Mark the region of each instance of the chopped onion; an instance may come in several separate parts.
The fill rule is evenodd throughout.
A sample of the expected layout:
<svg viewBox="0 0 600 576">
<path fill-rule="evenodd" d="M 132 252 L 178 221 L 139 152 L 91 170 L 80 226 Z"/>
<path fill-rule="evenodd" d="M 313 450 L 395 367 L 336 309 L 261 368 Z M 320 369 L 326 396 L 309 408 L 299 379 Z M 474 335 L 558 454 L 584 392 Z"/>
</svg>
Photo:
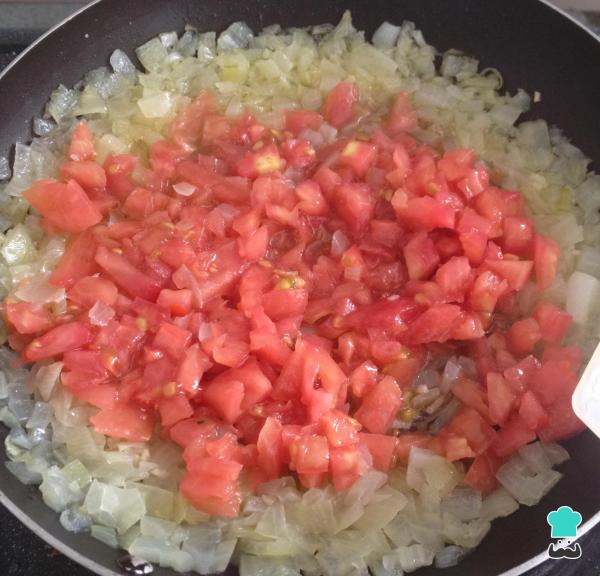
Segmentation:
<svg viewBox="0 0 600 576">
<path fill-rule="evenodd" d="M 481 515 L 482 502 L 481 493 L 472 489 L 463 487 L 456 487 L 444 497 L 441 502 L 441 510 L 451 514 L 462 521 L 474 520 Z"/>
<path fill-rule="evenodd" d="M 430 565 L 434 559 L 434 552 L 420 544 L 414 544 L 410 546 L 402 546 L 397 548 L 390 553 L 383 556 L 382 562 L 385 569 L 392 570 L 395 568 L 399 568 L 405 572 L 411 572 L 421 567 Z"/>
<path fill-rule="evenodd" d="M 86 515 L 80 512 L 80 510 L 76 507 L 65 509 L 60 515 L 60 522 L 65 530 L 76 533 L 84 532 L 90 530 L 92 523 L 91 519 Z"/>
<path fill-rule="evenodd" d="M 584 326 L 594 314 L 598 307 L 600 300 L 600 280 L 583 272 L 575 271 L 569 278 L 567 285 L 566 310 L 573 318 L 574 322 Z"/>
<path fill-rule="evenodd" d="M 115 314 L 115 310 L 99 299 L 90 309 L 88 312 L 88 316 L 91 324 L 97 326 L 105 326 L 114 318 Z"/>
<path fill-rule="evenodd" d="M 93 524 L 90 531 L 91 536 L 102 542 L 110 547 L 115 549 L 119 548 L 119 544 L 117 536 L 115 529 L 104 525 Z"/>
<path fill-rule="evenodd" d="M 242 22 L 235 22 L 228 27 L 225 31 L 221 33 L 217 41 L 217 47 L 219 51 L 224 51 L 242 48 L 246 48 L 253 37 L 253 33 L 246 23 Z"/>
<path fill-rule="evenodd" d="M 394 46 L 400 34 L 401 28 L 386 21 L 382 23 L 372 36 L 372 44 L 379 48 L 390 48 Z"/>
<path fill-rule="evenodd" d="M 196 186 L 186 182 L 181 182 L 174 185 L 173 186 L 174 191 L 178 194 L 182 196 L 187 197 L 192 196 L 197 190 Z"/>
<path fill-rule="evenodd" d="M 124 76 L 134 76 L 137 74 L 137 70 L 135 66 L 130 59 L 126 53 L 119 49 L 117 49 L 111 54 L 110 59 L 110 64 L 115 72 L 120 74 Z"/>
</svg>

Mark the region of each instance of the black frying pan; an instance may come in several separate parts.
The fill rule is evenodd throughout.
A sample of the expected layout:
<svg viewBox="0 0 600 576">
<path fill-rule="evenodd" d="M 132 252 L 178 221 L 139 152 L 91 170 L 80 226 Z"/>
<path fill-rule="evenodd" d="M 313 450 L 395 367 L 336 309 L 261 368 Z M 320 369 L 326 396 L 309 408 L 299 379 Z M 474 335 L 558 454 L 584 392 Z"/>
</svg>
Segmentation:
<svg viewBox="0 0 600 576">
<path fill-rule="evenodd" d="M 540 91 L 543 101 L 535 106 L 531 117 L 542 117 L 563 130 L 600 167 L 600 41 L 559 12 L 539 0 L 300 0 L 284 2 L 273 0 L 100 0 L 70 19 L 23 54 L 18 61 L 0 76 L 0 156 L 7 154 L 15 142 L 30 139 L 30 118 L 39 113 L 52 90 L 60 83 L 71 86 L 89 70 L 104 64 L 117 46 L 133 55 L 134 48 L 162 31 L 181 30 L 187 22 L 203 30 L 223 30 L 233 21 L 244 20 L 255 30 L 276 22 L 285 27 L 338 21 L 344 9 L 351 9 L 356 26 L 371 34 L 384 19 L 397 23 L 407 19 L 415 22 L 429 42 L 442 51 L 455 47 L 479 57 L 483 65 L 498 68 L 504 76 L 506 90 Z M 489 576 L 504 573 L 519 574 L 541 562 L 550 538 L 546 514 L 561 505 L 569 505 L 582 514 L 584 521 L 580 534 L 600 521 L 600 442 L 589 431 L 566 443 L 572 458 L 562 469 L 566 476 L 540 504 L 532 508 L 523 507 L 509 518 L 498 520 L 480 547 L 457 567 L 443 570 L 422 569 L 419 576 Z M 85 535 L 75 535 L 62 530 L 57 515 L 44 505 L 37 489 L 25 487 L 0 465 L 0 500 L 33 530 L 57 548 L 99 574 L 114 576 L 120 573 L 115 561 L 122 554 Z M 174 575 L 171 571 L 156 569 L 156 576 Z"/>
</svg>

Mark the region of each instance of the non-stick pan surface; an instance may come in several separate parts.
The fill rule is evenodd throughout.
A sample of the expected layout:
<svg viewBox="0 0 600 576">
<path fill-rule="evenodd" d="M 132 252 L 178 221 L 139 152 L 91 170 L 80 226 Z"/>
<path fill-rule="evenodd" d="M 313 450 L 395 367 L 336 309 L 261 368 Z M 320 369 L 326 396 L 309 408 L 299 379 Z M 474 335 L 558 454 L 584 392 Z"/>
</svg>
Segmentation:
<svg viewBox="0 0 600 576">
<path fill-rule="evenodd" d="M 134 48 L 162 31 L 180 30 L 189 23 L 203 30 L 222 30 L 234 21 L 244 20 L 256 30 L 275 22 L 287 27 L 338 21 L 344 9 L 351 9 L 356 26 L 370 33 L 385 19 L 398 24 L 404 20 L 414 21 L 430 43 L 442 51 L 455 47 L 478 57 L 483 65 L 500 69 L 505 80 L 505 88 L 513 92 L 518 88 L 541 92 L 542 99 L 529 116 L 542 117 L 559 127 L 600 167 L 600 42 L 560 12 L 537 0 L 299 0 L 295 2 L 272 0 L 103 0 L 80 12 L 34 46 L 0 77 L 0 156 L 9 153 L 14 142 L 30 139 L 30 119 L 41 111 L 51 91 L 59 84 L 73 85 L 89 70 L 106 63 L 111 52 L 118 46 L 133 55 Z M 566 443 L 572 458 L 562 469 L 566 476 L 537 507 L 523 507 L 511 517 L 498 520 L 480 547 L 456 567 L 439 571 L 425 568 L 418 573 L 422 576 L 491 576 L 510 571 L 517 575 L 542 560 L 550 538 L 546 514 L 560 505 L 569 505 L 583 514 L 585 530 L 600 520 L 600 442 L 588 432 Z M 85 535 L 74 535 L 62 530 L 56 514 L 44 505 L 37 489 L 24 487 L 0 465 L 0 499 L 30 527 L 74 559 L 103 575 L 120 574 L 116 561 L 122 554 Z M 173 575 L 171 571 L 155 569 L 157 576 Z"/>
</svg>

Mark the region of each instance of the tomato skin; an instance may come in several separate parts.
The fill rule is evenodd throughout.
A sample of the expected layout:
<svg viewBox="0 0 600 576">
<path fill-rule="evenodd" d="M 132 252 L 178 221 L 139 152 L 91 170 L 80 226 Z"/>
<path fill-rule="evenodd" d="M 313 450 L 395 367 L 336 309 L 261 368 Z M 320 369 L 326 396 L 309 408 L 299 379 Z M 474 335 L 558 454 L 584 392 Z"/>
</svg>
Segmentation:
<svg viewBox="0 0 600 576">
<path fill-rule="evenodd" d="M 96 431 L 109 436 L 133 442 L 148 442 L 152 435 L 153 424 L 149 414 L 142 409 L 131 405 L 117 404 L 110 408 L 101 409 L 99 413 L 89 418 Z"/>
<path fill-rule="evenodd" d="M 74 180 L 70 180 L 65 184 L 51 179 L 38 181 L 28 190 L 23 193 L 23 197 L 52 224 L 64 231 L 74 233 L 81 232 L 102 221 L 102 214 L 91 201 L 81 186 Z"/>
<path fill-rule="evenodd" d="M 92 333 L 88 326 L 80 322 L 75 321 L 57 326 L 31 342 L 27 347 L 23 353 L 23 359 L 27 361 L 37 361 L 55 356 L 71 350 L 75 350 L 84 346 L 91 342 L 92 338 Z"/>
<path fill-rule="evenodd" d="M 387 375 L 364 397 L 360 406 L 354 415 L 354 418 L 363 425 L 366 430 L 373 433 L 383 434 L 388 431 L 396 416 L 403 402 L 402 397 L 402 392 L 395 379 Z"/>
<path fill-rule="evenodd" d="M 86 122 L 80 121 L 73 131 L 68 152 L 68 158 L 73 161 L 85 161 L 94 160 L 96 156 L 94 141 L 94 137 L 89 127 Z"/>
<path fill-rule="evenodd" d="M 514 254 L 527 256 L 531 251 L 534 237 L 534 228 L 533 223 L 529 218 L 512 216 L 514 217 L 506 217 L 503 221 L 503 247 L 506 252 Z"/>
<path fill-rule="evenodd" d="M 36 306 L 28 302 L 20 301 L 9 301 L 7 300 L 5 304 L 5 315 L 8 322 L 16 329 L 19 334 L 34 334 L 49 330 L 54 324 L 54 318 L 48 309 L 41 306 Z"/>
<path fill-rule="evenodd" d="M 354 106 L 359 98 L 359 91 L 357 85 L 347 82 L 341 82 L 334 87 L 327 97 L 324 108 L 324 116 L 328 123 L 338 129 L 349 123 L 353 116 Z"/>
</svg>

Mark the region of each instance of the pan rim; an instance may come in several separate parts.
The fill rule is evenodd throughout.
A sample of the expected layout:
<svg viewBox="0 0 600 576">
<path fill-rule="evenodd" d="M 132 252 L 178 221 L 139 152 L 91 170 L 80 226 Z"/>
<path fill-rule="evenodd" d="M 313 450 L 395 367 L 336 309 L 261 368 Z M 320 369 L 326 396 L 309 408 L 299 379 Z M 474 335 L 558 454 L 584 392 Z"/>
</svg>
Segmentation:
<svg viewBox="0 0 600 576">
<path fill-rule="evenodd" d="M 76 563 L 90 570 L 99 576 L 121 576 L 121 574 L 100 564 L 64 542 L 41 526 L 34 518 L 26 513 L 11 500 L 0 486 L 0 502 L 14 517 L 45 542 Z M 0 72 L 0 81 L 32 51 L 49 36 L 61 28 L 67 23 L 92 7 L 102 2 L 102 0 L 92 0 L 56 24 L 39 37 L 24 50 Z M 499 576 L 519 576 L 539 565 L 549 558 L 546 550 L 498 575 Z M 597 42 L 600 43 L 600 36 L 566 11 L 547 0 L 535 0 L 556 12 L 576 26 Z M 577 538 L 580 538 L 600 523 L 600 509 L 580 527 Z"/>
</svg>

